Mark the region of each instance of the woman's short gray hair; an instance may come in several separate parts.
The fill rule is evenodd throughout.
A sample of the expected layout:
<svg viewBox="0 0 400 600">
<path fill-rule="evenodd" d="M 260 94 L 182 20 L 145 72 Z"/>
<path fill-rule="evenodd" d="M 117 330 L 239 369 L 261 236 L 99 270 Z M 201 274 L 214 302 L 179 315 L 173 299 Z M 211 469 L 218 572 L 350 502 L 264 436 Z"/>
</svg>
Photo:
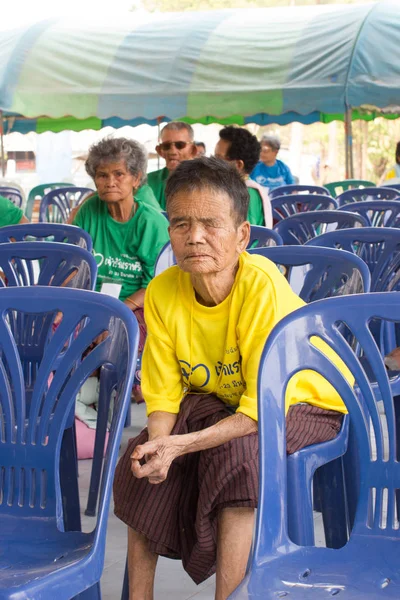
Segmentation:
<svg viewBox="0 0 400 600">
<path fill-rule="evenodd" d="M 261 144 L 265 144 L 269 146 L 275 151 L 279 151 L 280 149 L 281 144 L 280 140 L 277 136 L 269 134 L 264 134 L 266 135 L 263 135 L 261 140 Z"/>
<path fill-rule="evenodd" d="M 144 147 L 137 141 L 122 137 L 118 138 L 110 137 L 106 137 L 91 146 L 89 149 L 88 157 L 85 163 L 85 167 L 88 174 L 94 180 L 97 168 L 102 163 L 106 163 L 124 161 L 129 172 L 135 176 L 141 173 L 141 185 L 145 184 L 147 179 L 147 153 Z"/>
</svg>

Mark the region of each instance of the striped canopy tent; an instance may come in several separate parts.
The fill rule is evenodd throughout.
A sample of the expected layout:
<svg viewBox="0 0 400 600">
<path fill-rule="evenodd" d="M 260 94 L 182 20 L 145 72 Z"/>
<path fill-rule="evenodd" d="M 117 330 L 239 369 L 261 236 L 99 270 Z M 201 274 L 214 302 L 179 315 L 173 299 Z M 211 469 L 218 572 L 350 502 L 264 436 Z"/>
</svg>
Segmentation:
<svg viewBox="0 0 400 600">
<path fill-rule="evenodd" d="M 396 60 L 400 30 L 400 1 L 384 0 L 377 4 L 305 6 L 301 7 L 151 14 L 133 13 L 113 18 L 93 18 L 88 22 L 72 19 L 50 19 L 12 30 L 0 31 L 0 108 L 3 112 L 5 132 L 49 131 L 95 129 L 110 125 L 114 127 L 179 119 L 203 123 L 271 123 L 286 124 L 296 120 L 306 124 L 343 118 L 347 124 L 348 160 L 351 156 L 351 118 L 371 119 L 380 113 L 394 119 L 399 104 L 400 62 Z"/>
</svg>

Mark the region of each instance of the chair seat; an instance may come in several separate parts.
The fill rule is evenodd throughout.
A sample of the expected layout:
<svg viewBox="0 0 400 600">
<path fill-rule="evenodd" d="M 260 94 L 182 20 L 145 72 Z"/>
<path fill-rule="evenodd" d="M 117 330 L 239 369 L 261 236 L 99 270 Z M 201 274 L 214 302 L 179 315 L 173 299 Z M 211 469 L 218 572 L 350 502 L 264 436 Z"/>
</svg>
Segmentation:
<svg viewBox="0 0 400 600">
<path fill-rule="evenodd" d="M 74 571 L 82 573 L 82 561 L 92 552 L 94 533 L 70 532 L 60 532 L 56 527 L 48 528 L 47 536 L 34 539 L 33 534 L 31 540 L 21 531 L 21 536 L 17 536 L 13 539 L 1 535 L 0 546 L 0 600 L 6 600 L 28 598 L 41 599 L 42 586 L 48 586 L 48 576 L 62 569 L 71 569 L 71 577 L 66 586 L 59 587 L 59 580 L 53 597 L 58 600 L 69 599 L 74 595 Z M 78 584 L 77 591 L 81 590 L 82 586 Z M 92 582 L 96 581 L 95 573 Z"/>
<path fill-rule="evenodd" d="M 229 598 L 231 600 L 252 599 L 275 600 L 280 597 L 289 600 L 330 599 L 334 597 L 340 600 L 374 600 L 378 598 L 400 598 L 400 573 L 398 567 L 398 537 L 394 539 L 383 537 L 364 538 L 354 535 L 346 546 L 338 550 L 323 548 L 293 546 L 293 552 L 271 560 L 268 564 L 253 566 L 251 572 L 239 587 Z"/>
</svg>

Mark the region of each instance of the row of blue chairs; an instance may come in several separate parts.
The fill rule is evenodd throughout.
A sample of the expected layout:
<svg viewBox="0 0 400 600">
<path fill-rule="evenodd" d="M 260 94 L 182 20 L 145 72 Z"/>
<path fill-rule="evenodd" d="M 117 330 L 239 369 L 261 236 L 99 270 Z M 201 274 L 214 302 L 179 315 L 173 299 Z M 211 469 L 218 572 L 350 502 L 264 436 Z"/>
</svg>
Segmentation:
<svg viewBox="0 0 400 600">
<path fill-rule="evenodd" d="M 0 269 L 3 273 L 0 296 L 0 354 L 2 366 L 0 404 L 3 424 L 0 445 L 2 472 L 0 480 L 0 598 L 22 597 L 46 600 L 52 598 L 101 598 L 99 582 L 103 568 L 106 531 L 113 475 L 117 458 L 122 429 L 129 406 L 139 338 L 137 323 L 129 309 L 113 298 L 97 296 L 93 291 L 98 267 L 91 253 L 91 239 L 77 227 L 44 223 L 0 228 Z M 91 533 L 81 533 L 76 463 L 72 433 L 75 397 L 85 380 L 103 364 L 107 377 L 100 377 L 100 402 L 108 418 L 111 405 L 112 416 L 106 457 L 104 462 L 97 523 Z M 92 344 L 104 330 L 110 335 L 93 349 Z M 111 393 L 117 394 L 110 405 Z"/>
<path fill-rule="evenodd" d="M 29 196 L 25 212 L 28 219 L 32 218 L 33 203 L 39 192 L 40 199 L 39 218 L 39 222 L 66 223 L 72 209 L 79 205 L 89 194 L 93 193 L 93 189 L 71 185 L 61 184 L 56 183 L 36 187 Z M 9 186 L 0 186 L 0 196 L 7 198 L 18 207 L 23 208 L 23 195 L 19 189 Z M 41 195 L 42 189 L 47 192 Z"/>
</svg>

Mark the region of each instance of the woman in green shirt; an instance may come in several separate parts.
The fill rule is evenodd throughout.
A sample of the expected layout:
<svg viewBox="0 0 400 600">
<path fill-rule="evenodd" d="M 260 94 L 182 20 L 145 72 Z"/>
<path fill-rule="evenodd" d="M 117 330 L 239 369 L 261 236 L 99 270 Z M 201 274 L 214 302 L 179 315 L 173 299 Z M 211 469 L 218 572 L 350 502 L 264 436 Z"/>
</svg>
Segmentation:
<svg viewBox="0 0 400 600">
<path fill-rule="evenodd" d="M 143 308 L 145 289 L 154 275 L 155 262 L 161 249 L 169 239 L 168 230 L 168 222 L 160 212 L 134 195 L 145 182 L 147 159 L 145 150 L 138 142 L 124 138 L 105 138 L 90 148 L 85 168 L 94 181 L 97 193 L 82 204 L 75 215 L 73 223 L 88 232 L 92 236 L 94 253 L 98 266 L 97 290 L 100 291 L 105 283 L 113 284 L 113 292 L 134 311 Z"/>
</svg>

